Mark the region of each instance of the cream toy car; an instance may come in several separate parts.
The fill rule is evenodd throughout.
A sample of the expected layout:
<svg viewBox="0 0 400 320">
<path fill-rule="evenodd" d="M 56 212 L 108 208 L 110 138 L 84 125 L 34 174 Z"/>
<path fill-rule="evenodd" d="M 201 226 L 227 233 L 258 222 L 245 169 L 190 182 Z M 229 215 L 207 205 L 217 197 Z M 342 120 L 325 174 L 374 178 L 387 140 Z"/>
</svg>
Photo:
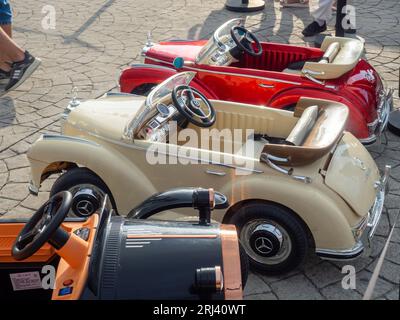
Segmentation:
<svg viewBox="0 0 400 320">
<path fill-rule="evenodd" d="M 129 94 L 108 94 L 98 99 L 79 103 L 74 100 L 65 110 L 61 135 L 44 135 L 36 141 L 28 153 L 32 176 L 30 191 L 37 194 L 43 181 L 52 174 L 63 173 L 52 186 L 52 195 L 66 189 L 74 195 L 72 213 L 79 216 L 88 216 L 97 210 L 102 198 L 108 194 L 116 211 L 121 215 L 129 215 L 129 210 L 154 193 L 176 187 L 190 186 L 211 187 L 229 196 L 231 207 L 213 216 L 215 220 L 236 225 L 240 238 L 253 266 L 262 271 L 272 273 L 285 272 L 300 264 L 310 249 L 322 258 L 335 259 L 352 259 L 360 255 L 368 246 L 381 216 L 390 166 L 382 176 L 372 157 L 354 136 L 344 130 L 348 116 L 348 108 L 340 103 L 315 99 L 299 99 L 294 112 L 252 105 L 208 99 L 189 85 L 195 72 L 184 72 L 173 76 L 159 85 L 146 97 Z"/>
</svg>

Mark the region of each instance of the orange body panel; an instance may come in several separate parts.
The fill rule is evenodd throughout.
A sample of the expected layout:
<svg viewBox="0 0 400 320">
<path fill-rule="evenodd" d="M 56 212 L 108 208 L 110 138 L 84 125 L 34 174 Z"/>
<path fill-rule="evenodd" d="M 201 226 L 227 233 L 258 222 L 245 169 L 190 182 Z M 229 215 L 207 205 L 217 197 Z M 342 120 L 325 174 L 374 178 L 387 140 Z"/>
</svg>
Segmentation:
<svg viewBox="0 0 400 320">
<path fill-rule="evenodd" d="M 61 258 L 57 271 L 54 292 L 53 290 L 52 300 L 78 300 L 83 292 L 88 276 L 89 264 L 91 255 L 99 221 L 99 216 L 95 213 L 84 223 L 72 227 L 70 231 L 70 238 L 63 248 L 62 248 L 56 252 Z M 90 230 L 89 237 L 87 242 L 76 236 L 73 232 L 80 228 L 89 228 Z M 58 295 L 60 289 L 65 287 L 63 283 L 67 281 L 72 282 L 73 289 L 71 294 L 63 296 Z"/>
<path fill-rule="evenodd" d="M 39 251 L 29 258 L 23 261 L 19 261 L 15 260 L 12 256 L 12 247 L 19 233 L 22 229 L 26 223 L 0 223 L 0 263 L 27 263 L 46 262 L 50 260 L 54 255 L 55 251 L 50 245 L 46 243 Z"/>
<path fill-rule="evenodd" d="M 240 260 L 238 239 L 237 234 L 236 227 L 232 225 L 221 225 L 221 235 L 222 249 L 223 263 L 224 285 L 224 289 L 225 299 L 230 300 L 242 300 L 243 298 L 242 278 L 241 273 L 241 265 Z"/>
</svg>

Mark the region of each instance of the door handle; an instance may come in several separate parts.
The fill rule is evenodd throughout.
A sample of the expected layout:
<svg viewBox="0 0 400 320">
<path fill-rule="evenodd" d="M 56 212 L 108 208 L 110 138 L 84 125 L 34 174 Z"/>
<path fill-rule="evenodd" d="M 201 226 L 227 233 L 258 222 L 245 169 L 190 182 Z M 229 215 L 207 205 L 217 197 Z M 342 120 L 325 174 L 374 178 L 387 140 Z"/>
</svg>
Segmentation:
<svg viewBox="0 0 400 320">
<path fill-rule="evenodd" d="M 263 88 L 273 88 L 276 86 L 272 84 L 266 84 L 262 83 L 258 85 Z"/>
<path fill-rule="evenodd" d="M 225 176 L 226 174 L 226 172 L 216 171 L 210 170 L 206 170 L 206 173 L 209 174 L 219 176 Z"/>
</svg>

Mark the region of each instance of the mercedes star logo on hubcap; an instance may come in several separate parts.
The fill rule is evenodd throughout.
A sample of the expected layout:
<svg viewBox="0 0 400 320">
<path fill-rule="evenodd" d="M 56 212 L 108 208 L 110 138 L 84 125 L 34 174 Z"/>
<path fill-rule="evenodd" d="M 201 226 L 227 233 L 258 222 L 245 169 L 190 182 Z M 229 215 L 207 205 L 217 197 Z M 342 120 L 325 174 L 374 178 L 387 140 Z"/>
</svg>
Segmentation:
<svg viewBox="0 0 400 320">
<path fill-rule="evenodd" d="M 263 254 L 267 254 L 271 252 L 273 250 L 273 246 L 272 241 L 265 237 L 260 237 L 255 240 L 255 247 L 259 252 Z"/>
</svg>

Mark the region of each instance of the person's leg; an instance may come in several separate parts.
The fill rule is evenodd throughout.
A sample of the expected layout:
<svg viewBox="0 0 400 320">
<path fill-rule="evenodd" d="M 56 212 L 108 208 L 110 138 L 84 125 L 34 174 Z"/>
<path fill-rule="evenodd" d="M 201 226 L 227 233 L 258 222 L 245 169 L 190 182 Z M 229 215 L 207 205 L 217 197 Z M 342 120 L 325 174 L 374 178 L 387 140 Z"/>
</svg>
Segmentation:
<svg viewBox="0 0 400 320">
<path fill-rule="evenodd" d="M 2 88 L 7 86 L 10 80 L 11 76 L 12 64 L 15 62 L 23 60 L 25 56 L 25 52 L 10 38 L 2 28 L 0 28 L 0 91 L 3 91 Z"/>
<path fill-rule="evenodd" d="M 313 18 L 313 22 L 306 27 L 302 32 L 304 36 L 313 36 L 322 32 L 326 31 L 327 27 L 326 25 L 327 21 L 331 18 L 332 10 L 332 4 L 334 0 L 319 0 L 317 6 L 310 5 L 311 10 L 311 14 Z"/>
<path fill-rule="evenodd" d="M 9 0 L 0 0 L 0 26 L 6 33 L 9 37 L 12 37 L 12 12 L 11 7 L 8 1 Z"/>
<path fill-rule="evenodd" d="M 1 27 L 6 34 L 11 38 L 12 38 L 12 25 L 10 24 L 3 24 L 5 25 L 1 25 Z"/>
<path fill-rule="evenodd" d="M 321 26 L 325 24 L 326 22 L 330 20 L 332 13 L 332 5 L 334 0 L 319 0 L 319 4 L 318 6 L 311 14 L 315 22 L 316 21 Z"/>
<path fill-rule="evenodd" d="M 0 96 L 11 90 L 15 89 L 25 81 L 37 68 L 41 63 L 40 59 L 33 57 L 28 51 L 24 50 L 20 47 L 0 28 Z"/>
<path fill-rule="evenodd" d="M 2 67 L 6 67 L 6 63 L 10 65 L 15 62 L 21 61 L 24 59 L 25 55 L 25 50 L 24 50 L 15 43 L 5 32 L 5 31 L 0 28 L 0 62 Z"/>
</svg>

